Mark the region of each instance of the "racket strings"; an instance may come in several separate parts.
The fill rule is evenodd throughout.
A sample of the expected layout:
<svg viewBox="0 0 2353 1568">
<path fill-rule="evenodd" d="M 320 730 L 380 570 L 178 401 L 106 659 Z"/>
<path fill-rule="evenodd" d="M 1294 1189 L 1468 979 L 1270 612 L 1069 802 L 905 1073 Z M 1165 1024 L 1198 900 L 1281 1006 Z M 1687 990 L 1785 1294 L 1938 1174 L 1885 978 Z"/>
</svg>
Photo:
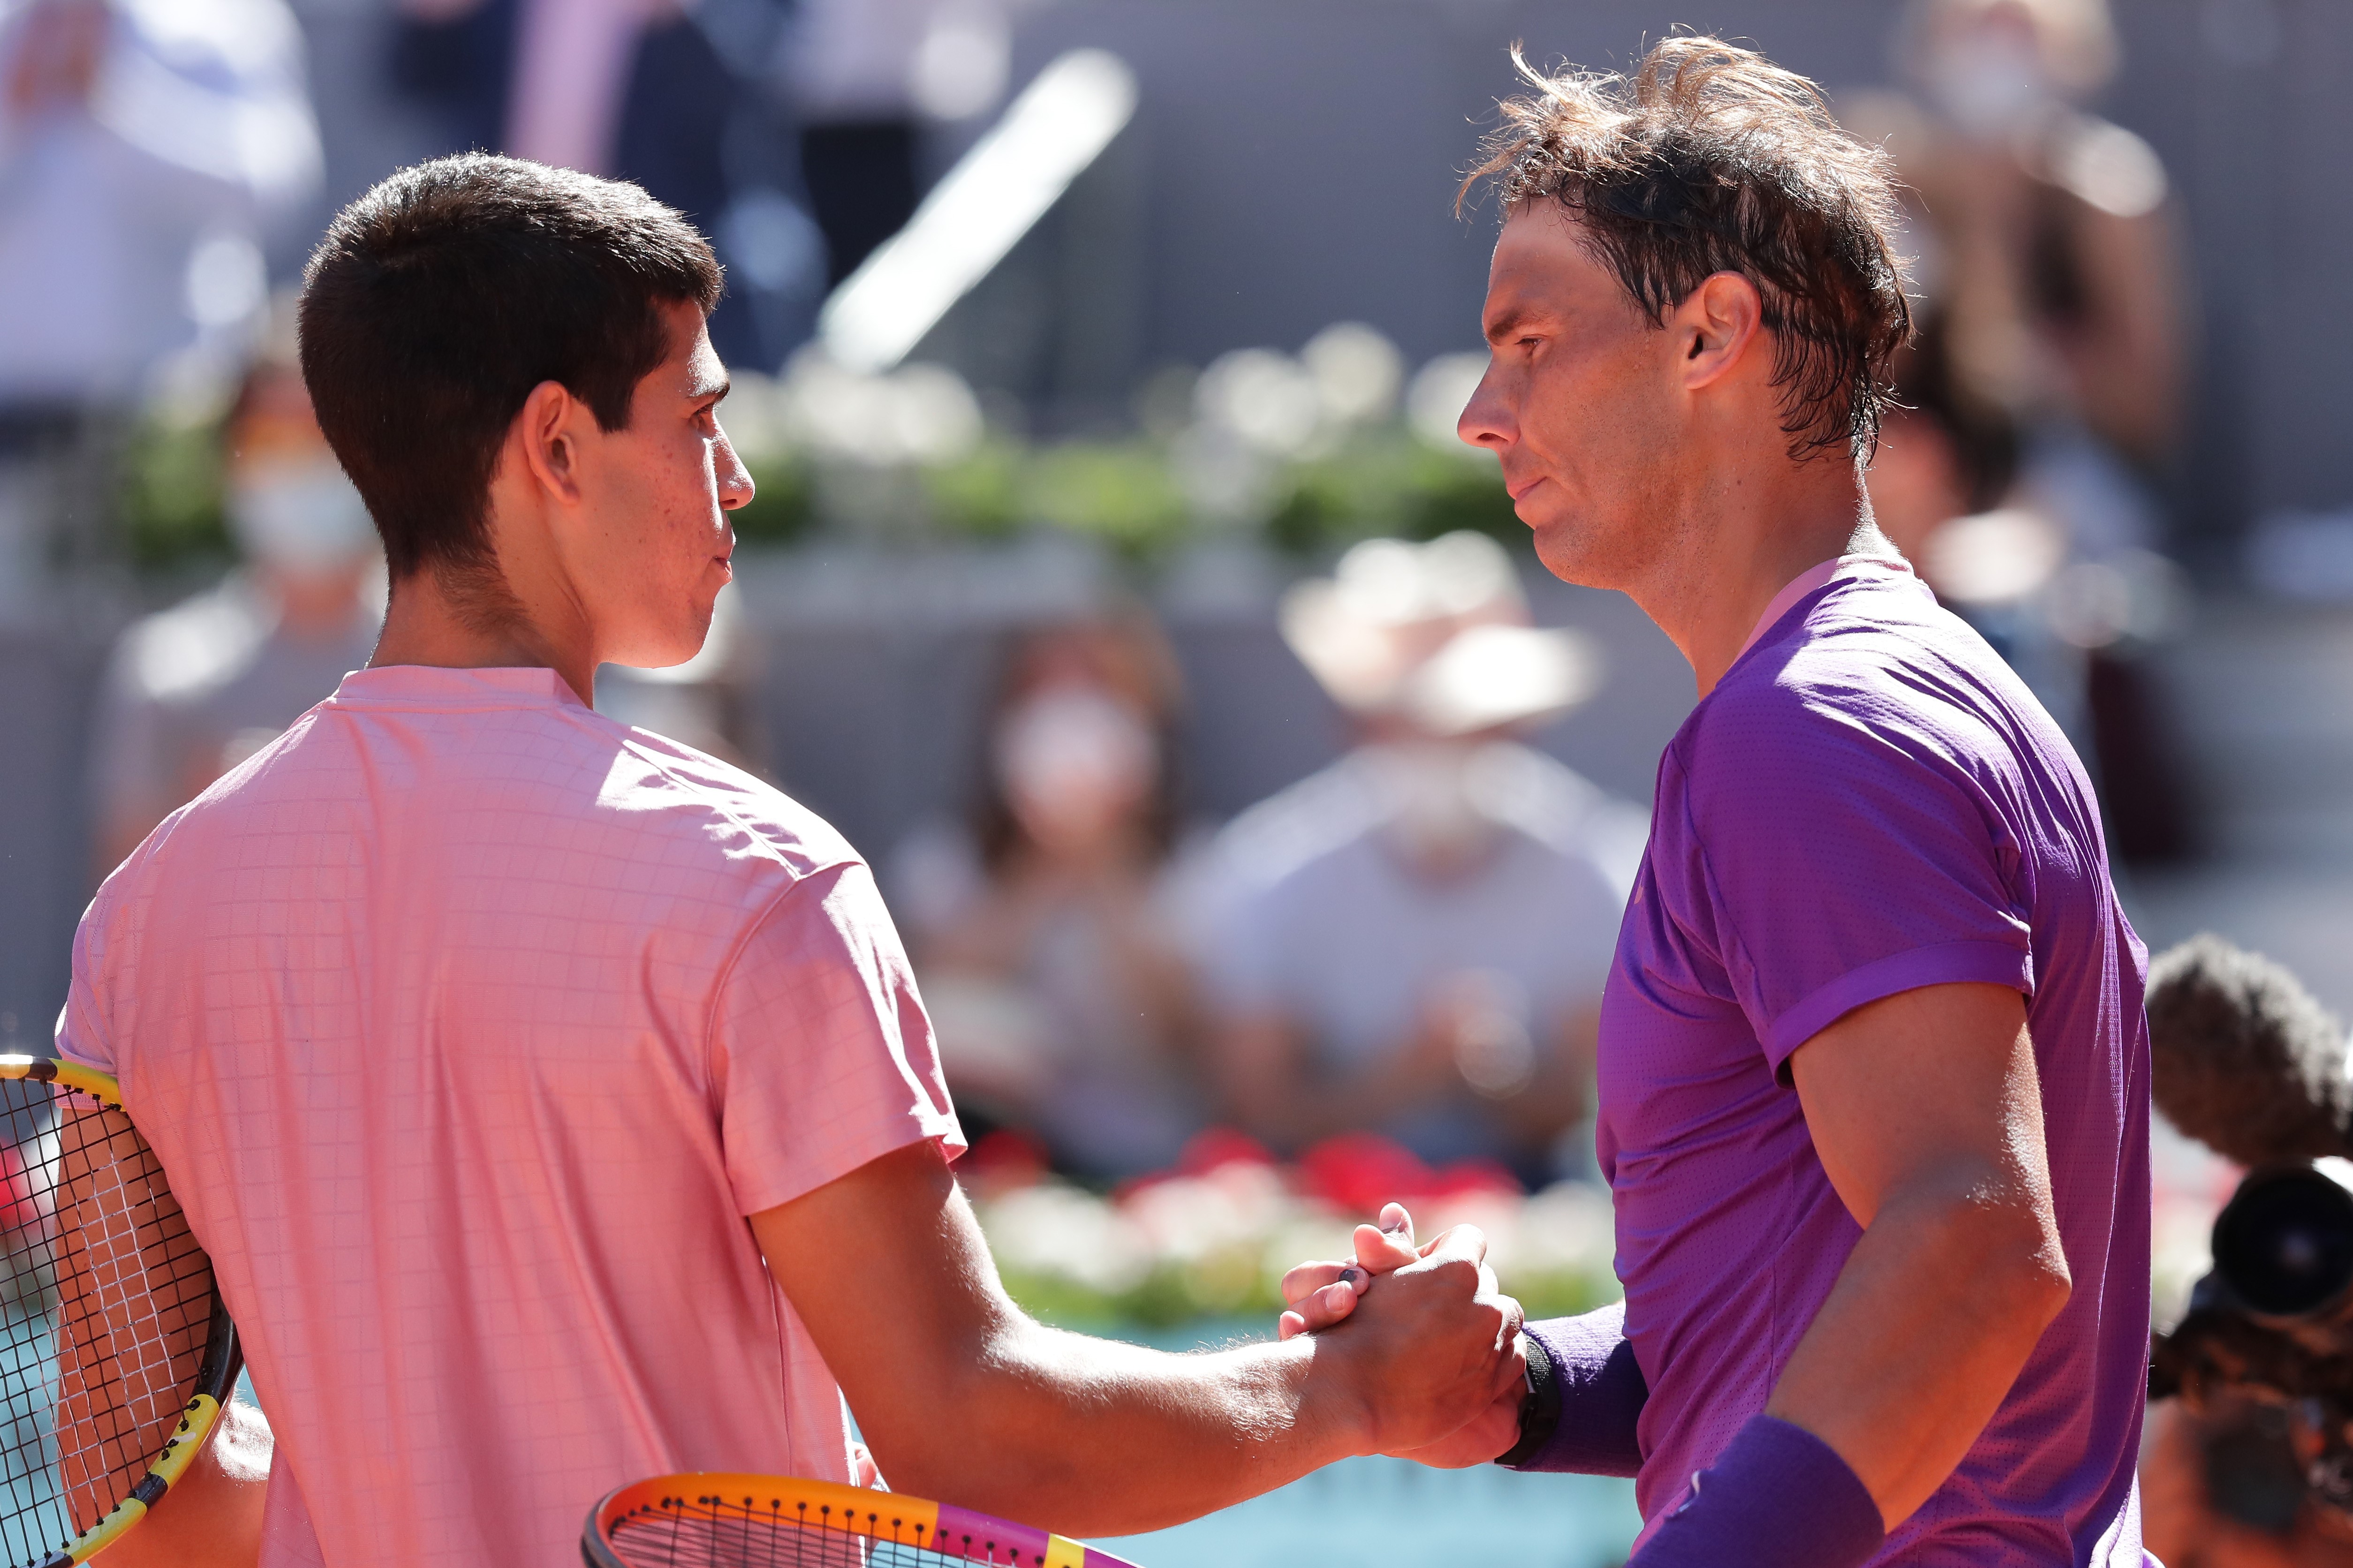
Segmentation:
<svg viewBox="0 0 2353 1568">
<path fill-rule="evenodd" d="M 212 1268 L 169 1191 L 157 1159 L 121 1111 L 82 1095 L 59 1092 L 42 1116 L 13 1116 L 15 1142 L 0 1146 L 0 1560 L 35 1562 L 102 1518 L 137 1485 L 179 1421 L 209 1341 L 213 1299 Z"/>
<path fill-rule="evenodd" d="M 884 1509 L 851 1521 L 836 1510 L 786 1503 L 781 1500 L 700 1498 L 667 1498 L 616 1520 L 606 1533 L 612 1550 L 630 1568 L 940 1568 L 941 1564 L 992 1560 L 983 1550 L 967 1554 L 959 1540 L 944 1552 L 933 1543 L 923 1527 L 894 1521 Z M 1001 1551 L 993 1561 L 1009 1564 L 1015 1560 Z M 1038 1568 L 1024 1557 L 1020 1568 Z"/>
</svg>

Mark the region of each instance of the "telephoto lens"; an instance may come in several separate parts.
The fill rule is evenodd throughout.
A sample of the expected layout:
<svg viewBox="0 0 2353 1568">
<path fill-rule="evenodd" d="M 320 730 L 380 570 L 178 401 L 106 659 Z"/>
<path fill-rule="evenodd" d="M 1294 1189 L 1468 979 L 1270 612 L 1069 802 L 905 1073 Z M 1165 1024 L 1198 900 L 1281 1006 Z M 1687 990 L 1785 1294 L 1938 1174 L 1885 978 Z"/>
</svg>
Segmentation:
<svg viewBox="0 0 2353 1568">
<path fill-rule="evenodd" d="M 2215 1277 L 2239 1310 L 2258 1322 L 2281 1329 L 2335 1322 L 2353 1307 L 2353 1163 L 2328 1158 L 2311 1164 L 2257 1170 L 2245 1179 L 2216 1220 L 2212 1235 Z"/>
</svg>

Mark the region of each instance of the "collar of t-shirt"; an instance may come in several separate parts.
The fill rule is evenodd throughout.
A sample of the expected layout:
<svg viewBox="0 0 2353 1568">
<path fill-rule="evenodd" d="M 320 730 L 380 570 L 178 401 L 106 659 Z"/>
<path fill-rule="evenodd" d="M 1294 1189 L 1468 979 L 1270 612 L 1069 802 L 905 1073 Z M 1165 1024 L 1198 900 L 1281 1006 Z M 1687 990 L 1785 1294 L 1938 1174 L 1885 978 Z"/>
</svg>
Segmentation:
<svg viewBox="0 0 2353 1568">
<path fill-rule="evenodd" d="M 1784 616 L 1802 599 L 1833 582 L 1876 574 L 1913 575 L 1910 564 L 1902 556 L 1888 554 L 1850 554 L 1820 563 L 1794 578 L 1774 596 L 1745 640 L 1734 662 L 1746 654 Z"/>
<path fill-rule="evenodd" d="M 336 705 L 434 709 L 498 709 L 585 706 L 554 668 L 540 667 L 457 668 L 414 665 L 390 665 L 364 668 L 345 675 L 331 700 Z"/>
</svg>

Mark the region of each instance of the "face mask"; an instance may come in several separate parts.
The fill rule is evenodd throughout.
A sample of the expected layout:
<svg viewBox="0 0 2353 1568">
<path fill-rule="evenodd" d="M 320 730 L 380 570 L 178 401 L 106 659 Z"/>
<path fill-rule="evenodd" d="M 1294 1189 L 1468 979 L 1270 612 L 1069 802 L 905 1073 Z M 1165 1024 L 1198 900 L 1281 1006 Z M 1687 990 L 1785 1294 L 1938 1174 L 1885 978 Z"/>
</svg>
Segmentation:
<svg viewBox="0 0 2353 1568">
<path fill-rule="evenodd" d="M 293 465 L 260 467 L 232 485 L 226 504 L 233 537 L 249 560 L 299 573 L 321 573 L 348 566 L 375 547 L 376 537 L 364 503 L 337 464 L 329 457 Z"/>
<path fill-rule="evenodd" d="M 1035 837 L 1049 844 L 1085 839 L 1116 823 L 1148 795 L 1158 762 L 1158 746 L 1150 731 L 1129 708 L 1100 691 L 1079 687 L 1051 688 L 1026 700 L 1006 715 L 997 734 L 994 750 L 997 773 L 1017 815 Z"/>
<path fill-rule="evenodd" d="M 2022 121 L 2054 101 L 2056 95 L 2032 41 L 2006 33 L 1982 33 L 1957 39 L 1939 51 L 1926 73 L 1927 91 L 1957 130 L 1974 141 L 1997 142 L 2016 132 Z"/>
</svg>

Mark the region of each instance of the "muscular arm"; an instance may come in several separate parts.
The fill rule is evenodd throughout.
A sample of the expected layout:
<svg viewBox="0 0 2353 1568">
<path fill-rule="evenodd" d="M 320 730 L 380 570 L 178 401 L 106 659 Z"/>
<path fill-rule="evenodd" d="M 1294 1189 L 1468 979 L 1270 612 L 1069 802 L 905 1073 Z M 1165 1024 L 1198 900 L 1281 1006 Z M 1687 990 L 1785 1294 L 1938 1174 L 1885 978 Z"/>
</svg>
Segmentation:
<svg viewBox="0 0 2353 1568">
<path fill-rule="evenodd" d="M 1467 1228 L 1409 1268 L 1335 1333 L 1208 1354 L 1172 1356 L 1044 1328 L 1007 1298 L 968 1205 L 934 1146 L 923 1142 L 889 1154 L 802 1198 L 751 1217 L 752 1229 L 781 1286 L 840 1383 L 880 1467 L 892 1487 L 1079 1534 L 1125 1533 L 1165 1526 L 1269 1489 L 1341 1457 L 1418 1447 L 1462 1426 L 1522 1377 L 1516 1302 L 1481 1291 L 1482 1238 Z"/>
<path fill-rule="evenodd" d="M 1813 1144 L 1836 1191 L 1864 1232 L 1774 1390 L 1766 1413 L 1812 1433 L 1838 1454 L 1862 1480 L 1890 1529 L 1912 1514 L 1950 1475 L 2003 1400 L 2043 1331 L 2065 1305 L 2071 1283 L 2052 1207 L 2034 1057 L 2020 994 L 1997 984 L 1953 984 L 1903 993 L 1855 1010 L 1807 1042 L 1790 1061 Z"/>
</svg>

